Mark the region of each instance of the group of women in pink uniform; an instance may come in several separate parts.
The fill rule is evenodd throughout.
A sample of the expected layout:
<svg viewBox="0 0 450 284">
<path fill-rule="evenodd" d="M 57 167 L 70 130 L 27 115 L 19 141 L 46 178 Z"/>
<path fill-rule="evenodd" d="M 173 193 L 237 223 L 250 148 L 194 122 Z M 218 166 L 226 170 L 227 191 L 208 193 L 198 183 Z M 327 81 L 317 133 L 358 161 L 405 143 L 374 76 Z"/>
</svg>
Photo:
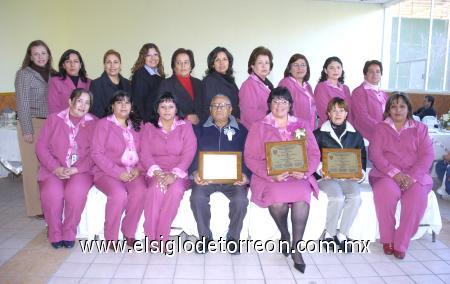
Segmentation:
<svg viewBox="0 0 450 284">
<path fill-rule="evenodd" d="M 291 209 L 293 228 L 292 246 L 302 238 L 307 219 L 311 193 L 316 197 L 321 183 L 316 181 L 313 173 L 323 174 L 320 169 L 320 145 L 314 136 L 318 130 L 324 132 L 323 137 L 334 140 L 337 146 L 326 147 L 361 148 L 360 141 L 352 146 L 345 146 L 345 135 L 357 132 L 369 141 L 369 159 L 374 163 L 369 178 L 373 191 L 384 251 L 402 259 L 426 207 L 428 193 L 432 185 L 428 170 L 434 155 L 425 126 L 412 120 L 412 106 L 404 93 L 394 93 L 390 98 L 378 87 L 383 70 L 381 62 L 374 60 L 366 62 L 363 69 L 364 82 L 351 93 L 344 83 L 343 62 L 337 57 L 327 58 L 321 71 L 320 79 L 314 91 L 308 82 L 311 74 L 308 60 L 303 54 L 294 54 L 288 61 L 283 78 L 275 89 L 268 77 L 273 67 L 273 56 L 270 50 L 261 46 L 254 49 L 249 58 L 247 69 L 249 76 L 238 89 L 233 76 L 233 58 L 230 52 L 222 47 L 215 48 L 208 56 L 208 69 L 203 82 L 190 75 L 195 65 L 192 50 L 180 48 L 173 53 L 171 64 L 173 75 L 166 80 L 159 48 L 153 44 L 144 44 L 132 71 L 131 83 L 120 75 L 121 61 L 119 53 L 109 49 L 103 60 L 105 71 L 92 88 L 80 53 L 70 49 L 61 56 L 56 74 L 51 67 L 51 53 L 43 41 L 35 41 L 30 44 L 22 67 L 16 77 L 18 116 L 23 132 L 19 134 L 28 143 L 34 143 L 29 121 L 35 112 L 30 101 L 47 97 L 47 93 L 39 97 L 30 91 L 36 77 L 42 79 L 40 92 L 47 92 L 48 81 L 48 102 L 39 116 L 48 116 L 36 144 L 36 153 L 40 163 L 38 178 L 43 212 L 49 227 L 49 239 L 53 247 L 73 247 L 76 231 L 89 189 L 94 185 L 107 196 L 106 215 L 104 234 L 107 240 L 117 240 L 120 228 L 126 240 L 132 243 L 141 214 L 145 214 L 144 232 L 152 239 L 167 239 L 184 191 L 189 188 L 189 167 L 196 153 L 196 139 L 191 125 L 201 123 L 209 115 L 209 102 L 213 96 L 220 93 L 229 97 L 233 107 L 233 113 L 249 131 L 243 159 L 253 174 L 251 182 L 252 201 L 262 207 L 267 207 L 280 231 L 282 239 L 292 241 L 287 227 L 287 212 Z M 300 128 L 306 137 L 309 168 L 307 172 L 284 173 L 276 176 L 267 176 L 264 142 L 292 140 Z M 304 272 L 305 266 L 300 253 L 292 253 L 295 268 Z M 399 199 L 402 204 L 400 226 L 395 230 L 395 208 Z M 99 97 L 104 105 L 97 105 L 95 115 L 88 112 Z M 349 237 L 341 234 L 339 240 Z M 341 214 L 345 207 L 335 212 Z"/>
</svg>

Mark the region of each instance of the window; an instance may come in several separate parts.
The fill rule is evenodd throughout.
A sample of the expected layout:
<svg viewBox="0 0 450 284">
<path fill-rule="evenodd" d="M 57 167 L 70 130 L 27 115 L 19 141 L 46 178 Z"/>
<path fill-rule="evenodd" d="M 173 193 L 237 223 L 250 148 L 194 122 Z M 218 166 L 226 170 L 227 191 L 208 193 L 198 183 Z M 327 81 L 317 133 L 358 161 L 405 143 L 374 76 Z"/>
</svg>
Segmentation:
<svg viewBox="0 0 450 284">
<path fill-rule="evenodd" d="M 435 92 L 450 92 L 450 58 L 449 54 L 450 34 L 449 20 L 450 16 L 450 0 L 402 0 L 385 8 L 385 28 L 383 56 L 386 68 L 385 72 L 388 82 L 384 82 L 390 90 L 413 90 Z"/>
</svg>

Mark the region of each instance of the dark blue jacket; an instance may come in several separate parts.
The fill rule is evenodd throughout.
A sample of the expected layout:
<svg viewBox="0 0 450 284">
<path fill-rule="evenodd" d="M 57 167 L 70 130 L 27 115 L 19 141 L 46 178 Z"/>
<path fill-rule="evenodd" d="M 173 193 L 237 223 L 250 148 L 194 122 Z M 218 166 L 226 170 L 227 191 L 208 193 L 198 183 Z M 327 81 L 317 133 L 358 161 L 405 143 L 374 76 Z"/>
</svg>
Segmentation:
<svg viewBox="0 0 450 284">
<path fill-rule="evenodd" d="M 119 74 L 120 82 L 121 89 L 110 80 L 105 71 L 100 77 L 92 81 L 90 86 L 90 90 L 93 94 L 93 104 L 91 108 L 90 112 L 99 118 L 102 118 L 106 116 L 106 109 L 109 105 L 110 100 L 114 95 L 115 92 L 122 90 L 127 92 L 131 91 L 130 81 L 126 79 Z"/>
<path fill-rule="evenodd" d="M 135 71 L 132 77 L 131 83 L 132 95 L 133 102 L 143 120 L 149 122 L 154 108 L 154 105 L 158 95 L 158 91 L 160 84 L 163 79 L 158 75 L 152 75 L 143 67 Z"/>
<path fill-rule="evenodd" d="M 204 93 L 204 101 L 203 105 L 204 109 L 204 112 L 209 113 L 209 108 L 212 98 L 218 94 L 224 95 L 228 97 L 232 105 L 232 115 L 236 118 L 240 119 L 239 99 L 238 95 L 239 89 L 236 84 L 231 78 L 229 82 L 223 75 L 221 75 L 216 72 L 212 72 L 204 78 L 202 82 Z"/>
<path fill-rule="evenodd" d="M 248 131 L 242 124 L 238 123 L 234 117 L 230 115 L 230 123 L 226 126 L 220 129 L 214 124 L 211 117 L 208 118 L 205 123 L 194 126 L 194 131 L 197 138 L 197 153 L 190 168 L 190 174 L 198 169 L 198 155 L 200 151 L 236 151 L 242 152 L 242 172 L 250 179 L 251 172 L 246 166 L 244 162 L 244 147 Z M 226 133 L 231 132 L 230 131 L 234 132 L 230 142 Z"/>
</svg>

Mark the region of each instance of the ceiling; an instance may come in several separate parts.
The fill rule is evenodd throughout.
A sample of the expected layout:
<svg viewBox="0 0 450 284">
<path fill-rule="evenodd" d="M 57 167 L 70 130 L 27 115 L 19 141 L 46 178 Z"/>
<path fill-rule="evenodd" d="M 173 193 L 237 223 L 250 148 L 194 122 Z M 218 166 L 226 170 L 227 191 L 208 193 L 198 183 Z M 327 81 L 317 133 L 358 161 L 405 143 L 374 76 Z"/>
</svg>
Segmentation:
<svg viewBox="0 0 450 284">
<path fill-rule="evenodd" d="M 355 3 L 370 4 L 385 4 L 389 2 L 393 2 L 396 0 L 332 0 L 330 1 L 339 2 L 351 2 Z"/>
</svg>

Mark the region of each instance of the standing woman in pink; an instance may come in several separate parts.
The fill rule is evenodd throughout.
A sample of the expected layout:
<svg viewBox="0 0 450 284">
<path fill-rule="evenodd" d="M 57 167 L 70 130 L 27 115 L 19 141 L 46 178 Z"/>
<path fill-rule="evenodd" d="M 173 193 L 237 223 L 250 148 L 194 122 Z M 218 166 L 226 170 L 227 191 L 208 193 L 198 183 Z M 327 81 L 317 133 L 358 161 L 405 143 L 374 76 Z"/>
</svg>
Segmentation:
<svg viewBox="0 0 450 284">
<path fill-rule="evenodd" d="M 79 52 L 70 48 L 63 53 L 58 64 L 58 73 L 51 77 L 49 81 L 48 94 L 48 110 L 49 114 L 54 113 L 58 113 L 66 108 L 69 97 L 72 91 L 76 88 L 80 88 L 89 89 L 91 81 L 87 76 L 83 60 Z"/>
<path fill-rule="evenodd" d="M 291 208 L 292 232 L 293 232 L 291 248 L 297 247 L 298 242 L 302 240 L 308 217 L 311 192 L 317 198 L 319 189 L 316 180 L 313 175 L 320 162 L 320 151 L 313 133 L 306 123 L 292 116 L 293 101 L 288 89 L 284 87 L 276 87 L 271 92 L 266 104 L 270 111 L 261 121 L 256 122 L 249 132 L 246 141 L 244 155 L 246 164 L 253 173 L 250 186 L 252 192 L 251 201 L 261 207 L 267 207 L 281 234 L 281 240 L 290 242 L 290 235 L 288 230 L 287 219 L 289 208 Z M 296 132 L 304 132 L 306 136 L 306 143 L 308 162 L 308 172 L 287 172 L 274 176 L 268 176 L 265 149 L 265 142 L 271 142 L 288 141 L 296 139 Z M 300 253 L 297 249 L 292 255 L 295 268 L 304 274 L 305 264 Z M 290 248 L 282 252 L 288 257 Z"/>
<path fill-rule="evenodd" d="M 171 93 L 164 93 L 156 100 L 153 117 L 150 122 L 145 125 L 142 136 L 142 150 L 141 152 L 142 162 L 149 180 L 149 188 L 146 195 L 144 212 L 145 216 L 144 230 L 147 237 L 152 240 L 168 240 L 172 222 L 176 215 L 180 203 L 185 191 L 188 187 L 188 176 L 187 171 L 195 155 L 197 146 L 196 138 L 192 128 L 192 124 L 188 120 L 184 120 L 176 99 Z"/>
<path fill-rule="evenodd" d="M 369 148 L 369 156 L 374 166 L 369 175 L 369 180 L 373 190 L 375 206 L 380 229 L 380 237 L 385 254 L 392 254 L 399 259 L 403 259 L 408 248 L 410 240 L 417 230 L 421 219 L 427 206 L 428 195 L 433 183 L 429 171 L 434 159 L 434 152 L 427 128 L 424 124 L 413 120 L 411 103 L 405 94 L 400 92 L 394 92 L 387 101 L 384 116 L 384 121 L 378 123 L 374 130 L 374 135 Z M 398 200 L 401 204 L 400 226 L 395 230 L 395 214 Z"/>
<path fill-rule="evenodd" d="M 92 103 L 92 95 L 89 91 L 82 89 L 76 89 L 71 92 L 68 108 L 58 113 L 51 114 L 45 122 L 36 145 L 36 154 L 40 163 L 38 178 L 40 189 L 40 196 L 46 222 L 48 226 L 48 238 L 55 250 L 63 246 L 69 248 L 74 246 L 77 228 L 86 200 L 88 192 L 93 183 L 93 176 L 91 171 L 93 164 L 89 154 L 92 136 L 95 128 L 95 117 L 87 113 Z"/>
<path fill-rule="evenodd" d="M 125 211 L 125 216 L 122 223 L 122 231 L 129 245 L 134 243 L 137 226 L 143 210 L 146 185 L 142 170 L 139 165 L 139 159 L 141 132 L 141 119 L 135 113 L 130 95 L 124 91 L 117 91 L 110 102 L 110 107 L 106 117 L 98 121 L 93 138 L 91 156 L 96 165 L 94 169 L 94 185 L 107 196 L 106 212 L 104 230 L 105 240 L 117 240 L 123 212 Z"/>
<path fill-rule="evenodd" d="M 363 68 L 364 82 L 352 91 L 352 107 L 351 112 L 353 113 L 354 125 L 359 132 L 363 135 L 363 137 L 370 141 L 372 140 L 374 134 L 373 130 L 377 123 L 381 122 L 383 119 L 383 114 L 387 99 L 387 94 L 380 89 L 379 85 L 383 71 L 382 63 L 376 60 L 366 61 L 366 62 Z"/>
<path fill-rule="evenodd" d="M 264 47 L 261 46 L 254 49 L 251 54 L 248 63 L 248 72 L 249 76 L 247 80 L 243 82 L 239 91 L 239 104 L 241 116 L 241 122 L 246 128 L 250 130 L 253 123 L 261 120 L 267 115 L 267 101 L 270 92 L 273 88 L 273 85 L 267 77 L 270 73 L 273 67 L 273 57 L 271 51 Z"/>
<path fill-rule="evenodd" d="M 314 97 L 316 102 L 318 117 L 319 115 L 319 127 L 328 119 L 327 112 L 327 107 L 329 102 L 332 98 L 337 97 L 344 99 L 351 110 L 351 100 L 349 87 L 344 84 L 344 73 L 342 61 L 337 56 L 327 58 L 323 66 L 323 70 L 321 72 L 321 76 L 317 85 L 314 91 Z M 349 123 L 353 123 L 353 116 L 351 111 L 348 118 Z"/>
<path fill-rule="evenodd" d="M 316 106 L 312 89 L 308 81 L 310 77 L 310 69 L 308 61 L 304 55 L 300 54 L 295 54 L 290 58 L 284 73 L 284 78 L 280 81 L 278 86 L 282 86 L 288 88 L 293 98 L 293 110 L 294 116 L 303 120 L 308 123 L 311 130 L 315 130 L 316 118 Z"/>
<path fill-rule="evenodd" d="M 19 144 L 23 167 L 23 185 L 26 208 L 26 212 L 28 216 L 34 216 L 42 214 L 37 178 L 38 168 L 38 161 L 35 154 L 35 143 L 46 118 L 48 113 L 48 103 L 47 99 L 49 78 L 55 71 L 52 66 L 52 55 L 46 43 L 41 40 L 35 40 L 29 44 L 20 70 L 16 72 L 15 84 L 17 113 L 19 121 L 17 131 Z"/>
</svg>

